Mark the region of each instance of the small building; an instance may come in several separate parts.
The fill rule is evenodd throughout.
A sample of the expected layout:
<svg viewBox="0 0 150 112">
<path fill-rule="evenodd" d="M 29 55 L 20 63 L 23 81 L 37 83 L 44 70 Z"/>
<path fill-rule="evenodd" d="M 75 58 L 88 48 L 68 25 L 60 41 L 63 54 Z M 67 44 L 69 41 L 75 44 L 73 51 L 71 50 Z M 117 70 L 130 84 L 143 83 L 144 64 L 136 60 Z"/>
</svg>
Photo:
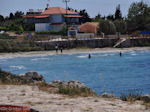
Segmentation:
<svg viewBox="0 0 150 112">
<path fill-rule="evenodd" d="M 40 13 L 40 12 L 36 14 L 28 14 L 25 16 L 26 20 L 26 22 L 30 23 L 34 23 L 35 25 L 35 30 L 36 32 L 49 31 L 61 31 L 64 27 L 66 25 L 66 21 L 68 26 L 75 26 L 80 24 L 79 19 L 79 18 L 83 17 L 81 16 L 80 16 L 78 12 L 76 12 L 64 9 L 65 8 L 55 7 L 50 7 L 52 8 L 47 8 L 47 9 Z"/>
<path fill-rule="evenodd" d="M 89 22 L 82 24 L 79 28 L 79 32 L 86 33 L 92 33 L 97 34 L 97 30 L 99 26 L 99 22 Z"/>
</svg>

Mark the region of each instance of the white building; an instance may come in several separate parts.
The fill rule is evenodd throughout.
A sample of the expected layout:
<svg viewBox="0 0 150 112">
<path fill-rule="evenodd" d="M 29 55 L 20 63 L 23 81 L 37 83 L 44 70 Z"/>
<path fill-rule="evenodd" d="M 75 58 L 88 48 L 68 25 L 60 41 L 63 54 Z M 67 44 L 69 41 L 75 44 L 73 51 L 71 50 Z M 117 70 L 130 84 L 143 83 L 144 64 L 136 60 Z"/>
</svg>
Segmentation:
<svg viewBox="0 0 150 112">
<path fill-rule="evenodd" d="M 57 7 L 52 7 L 47 9 L 41 13 L 37 14 L 29 14 L 25 16 L 27 22 L 30 23 L 35 23 L 35 30 L 36 32 L 49 31 L 61 31 L 66 23 L 66 21 L 68 26 L 72 26 L 79 25 L 80 21 L 79 23 L 79 18 L 81 18 L 81 15 L 80 17 L 79 13 L 73 11 L 67 10 L 63 8 Z"/>
</svg>

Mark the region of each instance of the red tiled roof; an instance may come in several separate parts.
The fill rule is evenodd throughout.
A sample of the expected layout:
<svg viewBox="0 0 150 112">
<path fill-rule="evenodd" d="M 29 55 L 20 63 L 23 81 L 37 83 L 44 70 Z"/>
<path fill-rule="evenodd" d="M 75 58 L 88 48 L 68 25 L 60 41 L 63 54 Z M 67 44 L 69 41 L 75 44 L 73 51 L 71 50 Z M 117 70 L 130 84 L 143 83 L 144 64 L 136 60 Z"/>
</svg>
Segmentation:
<svg viewBox="0 0 150 112">
<path fill-rule="evenodd" d="M 35 15 L 31 15 L 33 16 L 24 16 L 24 18 L 46 18 L 50 16 L 47 15 L 37 15 L 39 16 Z"/>
<path fill-rule="evenodd" d="M 50 16 L 47 15 L 43 15 L 39 16 L 33 16 L 36 18 L 46 18 Z"/>
<path fill-rule="evenodd" d="M 82 24 L 79 29 L 80 32 L 89 33 L 97 33 L 97 28 L 99 27 L 99 23 L 97 22 L 89 22 Z"/>
<path fill-rule="evenodd" d="M 64 15 L 64 17 L 70 17 L 77 18 L 81 18 L 83 16 L 77 15 Z"/>
<path fill-rule="evenodd" d="M 51 7 L 53 8 L 49 8 L 42 13 L 42 15 L 47 15 L 60 14 L 66 14 L 66 9 L 58 7 Z M 78 13 L 73 11 L 67 10 L 67 13 L 70 14 L 78 14 Z"/>
</svg>

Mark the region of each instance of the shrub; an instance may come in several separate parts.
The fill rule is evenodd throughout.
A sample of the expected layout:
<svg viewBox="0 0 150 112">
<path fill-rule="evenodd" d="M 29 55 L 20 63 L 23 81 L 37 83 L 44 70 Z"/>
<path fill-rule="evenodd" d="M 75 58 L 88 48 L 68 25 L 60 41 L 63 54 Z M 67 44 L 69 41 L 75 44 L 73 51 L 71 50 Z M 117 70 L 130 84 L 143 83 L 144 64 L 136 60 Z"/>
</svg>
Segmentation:
<svg viewBox="0 0 150 112">
<path fill-rule="evenodd" d="M 82 88 L 76 87 L 63 86 L 59 86 L 59 91 L 58 92 L 62 94 L 74 96 L 95 96 L 96 95 L 91 89 L 83 87 Z"/>
<path fill-rule="evenodd" d="M 16 39 L 16 37 L 9 36 L 8 34 L 0 34 L 0 39 Z"/>
</svg>

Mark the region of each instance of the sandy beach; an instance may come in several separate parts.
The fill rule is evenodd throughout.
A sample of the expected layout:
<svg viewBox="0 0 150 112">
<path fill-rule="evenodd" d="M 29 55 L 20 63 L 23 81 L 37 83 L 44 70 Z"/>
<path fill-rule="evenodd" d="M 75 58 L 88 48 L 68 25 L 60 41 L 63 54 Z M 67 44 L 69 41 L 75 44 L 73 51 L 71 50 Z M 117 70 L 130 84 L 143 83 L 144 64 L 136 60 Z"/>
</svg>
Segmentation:
<svg viewBox="0 0 150 112">
<path fill-rule="evenodd" d="M 63 50 L 63 54 L 72 54 L 87 53 L 97 53 L 112 52 L 121 52 L 134 51 L 141 50 L 139 51 L 146 50 L 150 50 L 150 47 L 135 47 L 131 48 L 97 48 L 91 49 L 87 48 L 77 49 Z M 40 56 L 55 55 L 56 55 L 56 51 L 35 51 L 31 52 L 24 52 L 8 53 L 0 53 L 0 58 L 10 58 L 21 57 L 25 57 Z M 58 55 L 61 54 L 59 50 Z"/>
</svg>

